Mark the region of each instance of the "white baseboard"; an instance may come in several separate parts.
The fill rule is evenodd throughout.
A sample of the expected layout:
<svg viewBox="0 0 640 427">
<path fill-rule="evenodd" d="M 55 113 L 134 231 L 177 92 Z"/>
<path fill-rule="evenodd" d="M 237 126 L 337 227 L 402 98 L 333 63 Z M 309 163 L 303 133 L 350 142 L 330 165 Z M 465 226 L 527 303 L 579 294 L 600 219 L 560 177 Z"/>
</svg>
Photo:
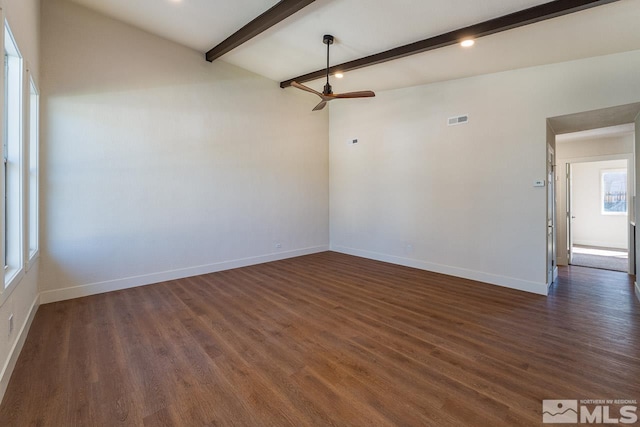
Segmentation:
<svg viewBox="0 0 640 427">
<path fill-rule="evenodd" d="M 40 295 L 37 294 L 30 308 L 26 319 L 19 331 L 18 336 L 9 352 L 9 356 L 0 374 L 0 401 L 1 403 L 6 391 L 12 374 L 25 341 L 38 308 L 40 304 Z"/>
<path fill-rule="evenodd" d="M 559 271 L 558 266 L 555 266 L 553 270 L 553 274 L 552 281 L 551 283 L 547 283 L 547 296 L 553 284 L 556 283 L 559 273 Z"/>
<path fill-rule="evenodd" d="M 390 263 L 453 276 L 491 284 L 546 296 L 548 293 L 548 287 L 546 283 L 539 283 L 467 269 L 426 262 L 419 260 L 394 256 L 385 254 L 358 249 L 338 246 L 332 246 L 331 250 L 337 252 Z"/>
<path fill-rule="evenodd" d="M 46 304 L 76 298 L 108 292 L 184 278 L 253 265 L 322 252 L 330 250 L 328 245 L 319 246 L 290 251 L 216 263 L 155 273 L 107 281 L 40 292 L 40 304 Z"/>
</svg>

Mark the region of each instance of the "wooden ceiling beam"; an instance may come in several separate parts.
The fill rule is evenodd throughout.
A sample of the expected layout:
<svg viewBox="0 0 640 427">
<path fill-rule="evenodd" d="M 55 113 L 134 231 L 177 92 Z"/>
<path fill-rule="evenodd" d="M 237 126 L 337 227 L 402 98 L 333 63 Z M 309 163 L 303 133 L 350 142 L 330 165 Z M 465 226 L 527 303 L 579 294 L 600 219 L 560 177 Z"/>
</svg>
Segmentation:
<svg viewBox="0 0 640 427">
<path fill-rule="evenodd" d="M 271 8 L 253 20 L 212 49 L 206 53 L 206 57 L 207 61 L 211 62 L 232 50 L 266 30 L 272 27 L 315 1 L 316 0 L 281 0 Z"/>
<path fill-rule="evenodd" d="M 475 39 L 572 13 L 614 2 L 620 0 L 557 0 L 473 25 L 379 53 L 330 67 L 329 71 L 331 75 L 337 72 L 347 72 L 397 59 L 456 44 L 467 38 Z M 326 73 L 326 68 L 317 71 L 299 76 L 279 83 L 281 88 L 287 88 L 293 81 L 304 83 L 324 77 Z"/>
</svg>

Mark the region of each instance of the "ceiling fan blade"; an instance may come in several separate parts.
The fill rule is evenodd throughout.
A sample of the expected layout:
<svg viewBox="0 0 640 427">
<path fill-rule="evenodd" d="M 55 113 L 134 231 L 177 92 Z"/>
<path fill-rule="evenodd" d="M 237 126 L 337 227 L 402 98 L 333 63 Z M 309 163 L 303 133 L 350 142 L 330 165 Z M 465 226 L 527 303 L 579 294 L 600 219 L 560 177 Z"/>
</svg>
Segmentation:
<svg viewBox="0 0 640 427">
<path fill-rule="evenodd" d="M 357 92 L 353 92 L 338 94 L 333 95 L 334 98 L 360 98 L 371 97 L 375 97 L 375 93 L 372 91 L 359 91 Z"/>
<path fill-rule="evenodd" d="M 323 100 L 323 101 L 316 105 L 312 111 L 318 111 L 323 109 L 328 101 Z"/>
<path fill-rule="evenodd" d="M 316 94 L 316 95 L 321 97 L 324 95 L 323 94 L 313 89 L 301 84 L 294 81 L 292 83 L 291 81 L 291 86 L 308 92 Z"/>
</svg>

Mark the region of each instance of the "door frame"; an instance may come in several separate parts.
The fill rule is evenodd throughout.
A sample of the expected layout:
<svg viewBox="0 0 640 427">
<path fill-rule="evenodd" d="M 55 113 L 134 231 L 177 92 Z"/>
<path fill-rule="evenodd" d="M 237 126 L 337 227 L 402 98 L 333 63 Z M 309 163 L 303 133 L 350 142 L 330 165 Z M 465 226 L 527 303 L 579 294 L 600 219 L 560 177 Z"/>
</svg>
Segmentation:
<svg viewBox="0 0 640 427">
<path fill-rule="evenodd" d="M 634 177 L 632 183 L 633 187 L 628 188 L 632 202 L 629 208 L 629 221 L 636 238 L 629 244 L 635 244 L 635 255 L 633 260 L 630 259 L 630 271 L 634 271 L 640 263 L 640 228 L 635 226 L 636 212 L 640 211 L 640 195 L 636 195 L 636 189 L 640 189 L 640 172 L 635 171 L 640 167 L 640 102 L 607 107 L 591 110 L 558 115 L 546 118 L 547 137 L 545 142 L 556 149 L 556 135 L 590 130 L 625 124 L 634 124 L 635 138 L 632 160 L 627 164 L 632 166 Z M 556 225 L 556 247 L 562 246 L 557 240 L 561 235 L 558 228 L 562 228 L 566 240 L 566 226 L 561 223 Z M 561 164 L 561 170 L 556 166 L 556 177 L 561 176 L 564 171 L 564 166 L 556 156 L 556 164 Z M 562 196 L 556 202 L 556 211 L 562 213 L 560 204 L 564 204 Z M 640 300 L 640 284 L 636 282 L 636 292 Z M 556 187 L 556 195 L 560 195 L 560 189 Z M 559 259 L 555 259 L 557 265 Z M 548 234 L 547 229 L 544 234 Z M 544 201 L 548 203 L 548 199 Z"/>
<path fill-rule="evenodd" d="M 566 206 L 564 210 L 566 211 L 566 243 L 567 265 L 571 265 L 573 254 L 572 249 L 573 245 L 572 220 L 574 219 L 572 205 L 572 169 L 571 164 L 580 162 L 567 162 L 564 163 L 565 167 L 565 200 Z"/>
<path fill-rule="evenodd" d="M 556 280 L 558 276 L 557 259 L 556 217 L 556 162 L 555 149 L 549 141 L 547 144 L 547 258 L 547 286 L 550 287 Z"/>
</svg>

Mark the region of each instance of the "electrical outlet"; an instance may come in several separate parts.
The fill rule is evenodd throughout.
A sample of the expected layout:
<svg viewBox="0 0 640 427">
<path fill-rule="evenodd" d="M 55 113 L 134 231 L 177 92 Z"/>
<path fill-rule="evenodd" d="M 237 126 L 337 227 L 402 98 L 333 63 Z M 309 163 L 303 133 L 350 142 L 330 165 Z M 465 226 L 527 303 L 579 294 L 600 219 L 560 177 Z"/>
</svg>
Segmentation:
<svg viewBox="0 0 640 427">
<path fill-rule="evenodd" d="M 280 242 L 276 242 L 274 246 L 275 246 L 275 249 L 280 249 L 282 248 L 282 244 Z"/>
<path fill-rule="evenodd" d="M 9 333 L 9 337 L 12 335 L 14 326 L 14 316 L 12 312 L 9 317 L 8 319 L 9 323 L 8 327 Z"/>
</svg>

